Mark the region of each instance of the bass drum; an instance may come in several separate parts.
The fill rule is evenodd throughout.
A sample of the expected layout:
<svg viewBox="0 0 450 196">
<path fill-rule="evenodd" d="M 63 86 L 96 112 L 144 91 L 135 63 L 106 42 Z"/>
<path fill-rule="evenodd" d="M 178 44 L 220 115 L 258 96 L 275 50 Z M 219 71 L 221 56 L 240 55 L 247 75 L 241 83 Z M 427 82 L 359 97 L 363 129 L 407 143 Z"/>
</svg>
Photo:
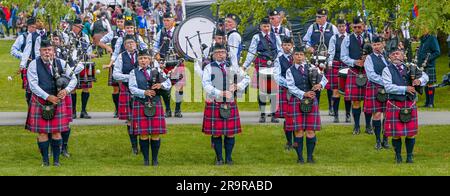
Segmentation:
<svg viewBox="0 0 450 196">
<path fill-rule="evenodd" d="M 187 19 L 180 24 L 176 29 L 174 33 L 174 43 L 175 49 L 179 56 L 187 60 L 192 61 L 196 58 L 194 54 L 194 50 L 200 59 L 203 53 L 207 54 L 213 42 L 213 34 L 215 27 L 215 22 L 211 19 L 204 16 L 199 15 L 197 16 L 193 16 Z M 202 44 L 206 44 L 207 48 L 202 52 Z M 192 50 L 190 47 L 186 37 L 188 37 L 192 45 Z M 198 36 L 197 31 L 199 32 L 202 43 L 200 43 Z"/>
</svg>

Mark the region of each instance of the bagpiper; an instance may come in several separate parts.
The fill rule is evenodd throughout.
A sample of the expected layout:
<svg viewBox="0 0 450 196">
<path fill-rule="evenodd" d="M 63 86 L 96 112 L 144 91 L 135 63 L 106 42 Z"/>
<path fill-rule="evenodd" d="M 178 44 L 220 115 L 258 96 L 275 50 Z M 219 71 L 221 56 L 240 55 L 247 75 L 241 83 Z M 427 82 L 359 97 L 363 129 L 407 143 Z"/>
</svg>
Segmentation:
<svg viewBox="0 0 450 196">
<path fill-rule="evenodd" d="M 214 61 L 205 67 L 202 79 L 202 84 L 207 96 L 206 99 L 206 104 L 204 112 L 202 133 L 211 136 L 211 142 L 216 155 L 215 161 L 216 165 L 224 165 L 222 150 L 224 144 L 225 150 L 225 164 L 231 165 L 233 164 L 232 153 L 235 143 L 235 136 L 242 132 L 239 113 L 236 101 L 236 95 L 242 93 L 248 85 L 250 78 L 240 69 L 233 66 L 226 62 L 227 53 L 226 48 L 222 45 L 216 45 L 214 51 Z M 225 138 L 222 140 L 222 135 Z"/>
<path fill-rule="evenodd" d="M 328 81 L 324 75 L 315 67 L 306 62 L 305 49 L 304 47 L 296 47 L 294 51 L 293 60 L 293 65 L 286 71 L 286 79 L 288 88 L 291 95 L 286 120 L 286 129 L 289 131 L 293 131 L 295 136 L 293 146 L 297 153 L 298 158 L 297 162 L 300 164 L 304 164 L 303 151 L 303 139 L 306 133 L 307 163 L 315 163 L 313 155 L 317 140 L 316 134 L 321 128 L 321 122 L 318 101 L 316 96 L 316 92 L 322 90 Z"/>
<path fill-rule="evenodd" d="M 388 95 L 388 100 L 386 106 L 386 121 L 384 125 L 385 131 L 385 135 L 388 137 L 392 137 L 392 143 L 395 153 L 395 158 L 397 163 L 402 163 L 403 161 L 401 153 L 402 151 L 402 137 L 405 137 L 405 143 L 407 154 L 406 163 L 413 163 L 413 152 L 416 140 L 415 137 L 418 132 L 418 116 L 416 103 L 417 95 L 416 87 L 425 86 L 429 80 L 428 76 L 425 72 L 421 72 L 416 66 L 407 67 L 404 63 L 404 52 L 397 49 L 389 55 L 391 63 L 387 67 L 383 69 L 382 77 L 385 88 Z"/>
<path fill-rule="evenodd" d="M 161 103 L 160 92 L 170 90 L 171 86 L 171 81 L 159 67 L 157 62 L 152 60 L 152 56 L 147 50 L 139 51 L 138 61 L 139 67 L 134 68 L 129 75 L 129 87 L 132 97 L 132 116 L 131 121 L 133 134 L 140 137 L 139 143 L 144 159 L 144 165 L 146 166 L 150 165 L 149 158 L 149 145 L 150 143 L 152 154 L 152 166 L 158 166 L 158 155 L 161 142 L 160 136 L 167 133 L 164 111 Z"/>
<path fill-rule="evenodd" d="M 38 146 L 43 159 L 43 166 L 49 166 L 49 146 L 51 146 L 53 155 L 53 166 L 60 166 L 59 160 L 62 144 L 61 134 L 69 130 L 70 118 L 70 111 L 66 111 L 69 107 L 66 98 L 75 87 L 77 82 L 76 78 L 71 69 L 68 69 L 65 61 L 54 57 L 54 49 L 49 40 L 42 40 L 40 43 L 40 55 L 28 65 L 27 75 L 32 95 L 26 123 L 26 129 L 34 133 L 38 133 Z M 48 134 L 52 134 L 52 139 L 50 145 Z"/>
</svg>

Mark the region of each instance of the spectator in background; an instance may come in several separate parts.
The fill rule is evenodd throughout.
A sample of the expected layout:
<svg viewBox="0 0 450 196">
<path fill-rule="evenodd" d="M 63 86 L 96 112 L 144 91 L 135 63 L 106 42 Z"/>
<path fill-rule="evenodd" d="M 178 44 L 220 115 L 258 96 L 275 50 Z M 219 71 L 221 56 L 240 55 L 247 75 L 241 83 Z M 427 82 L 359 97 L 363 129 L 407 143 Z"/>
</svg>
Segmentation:
<svg viewBox="0 0 450 196">
<path fill-rule="evenodd" d="M 74 11 L 76 15 L 80 15 L 81 14 L 81 10 L 79 5 L 78 4 L 77 5 L 78 1 L 71 0 L 71 7 Z"/>
<path fill-rule="evenodd" d="M 4 34 L 4 30 L 2 26 L 2 22 L 1 21 L 2 21 L 7 18 L 6 17 L 6 16 L 2 8 L 3 7 L 0 7 L 0 38 L 5 38 Z"/>
<path fill-rule="evenodd" d="M 10 11 L 8 7 L 4 6 L 2 2 L 0 2 L 0 9 L 2 9 L 3 15 L 1 18 L 1 21 L 0 21 L 3 26 L 5 26 L 6 32 L 6 36 L 8 36 L 9 38 L 10 33 L 9 28 L 11 27 L 8 24 L 9 18 L 10 20 L 11 15 Z M 3 32 L 3 29 L 2 30 Z"/>
<path fill-rule="evenodd" d="M 17 5 L 16 4 L 12 4 L 11 15 L 11 17 L 8 23 L 9 23 L 8 25 L 12 28 L 13 34 L 14 36 L 18 36 L 18 33 L 16 25 L 17 23 L 18 16 L 18 12 L 19 10 Z"/>
<path fill-rule="evenodd" d="M 138 12 L 137 21 L 139 33 L 142 37 L 144 37 L 146 33 L 146 29 L 148 28 L 147 21 L 145 17 L 145 12 L 143 10 Z"/>
<path fill-rule="evenodd" d="M 21 13 L 20 11 L 18 18 L 16 22 L 16 29 L 17 27 L 16 32 L 18 33 L 18 37 L 19 36 L 27 32 L 27 27 L 26 22 L 27 20 L 26 13 L 22 11 Z"/>
<path fill-rule="evenodd" d="M 177 0 L 175 8 L 174 12 L 175 11 L 176 18 L 176 22 L 180 22 L 183 21 L 183 13 L 182 2 L 181 0 Z"/>
<path fill-rule="evenodd" d="M 92 37 L 91 31 L 90 30 L 92 22 L 92 14 L 87 14 L 87 12 L 83 20 L 83 28 L 82 32 L 84 33 L 90 37 Z"/>
</svg>

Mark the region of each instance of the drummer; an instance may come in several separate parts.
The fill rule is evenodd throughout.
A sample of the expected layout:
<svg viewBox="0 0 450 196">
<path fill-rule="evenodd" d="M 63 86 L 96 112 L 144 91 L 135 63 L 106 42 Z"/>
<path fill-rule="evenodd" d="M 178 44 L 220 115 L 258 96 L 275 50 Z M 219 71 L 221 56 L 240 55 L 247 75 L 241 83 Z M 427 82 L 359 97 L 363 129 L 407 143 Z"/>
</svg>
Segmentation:
<svg viewBox="0 0 450 196">
<path fill-rule="evenodd" d="M 274 63 L 275 69 L 274 78 L 279 87 L 278 102 L 278 106 L 276 114 L 276 118 L 285 118 L 289 106 L 287 81 L 286 80 L 286 71 L 292 66 L 293 62 L 292 52 L 293 46 L 293 39 L 289 37 L 284 37 L 282 40 L 282 46 L 283 52 L 280 53 Z M 292 150 L 293 131 L 288 131 L 286 128 L 286 120 L 284 123 L 284 130 L 287 141 L 285 148 L 287 150 Z"/>
<path fill-rule="evenodd" d="M 175 43 L 174 36 L 175 38 L 175 20 L 173 14 L 168 11 L 163 17 L 164 27 L 157 35 L 156 40 L 154 44 L 153 51 L 156 55 L 157 60 L 163 60 L 170 55 L 175 55 L 173 54 L 169 54 Z M 181 108 L 181 104 L 183 100 L 184 94 L 183 88 L 184 88 L 186 80 L 184 76 L 186 76 L 185 71 L 185 67 L 182 61 L 178 66 L 174 66 L 168 67 L 162 65 L 164 71 L 171 79 L 172 85 L 175 89 L 175 93 L 176 103 L 174 116 L 177 118 L 182 118 Z M 166 117 L 172 117 L 172 111 L 170 106 L 171 98 L 170 93 L 165 93 L 162 97 L 164 101 L 165 105 L 166 113 Z M 178 57 L 177 55 L 177 60 L 179 60 Z"/>
<path fill-rule="evenodd" d="M 329 82 L 325 88 L 329 91 L 332 90 L 332 100 L 334 119 L 334 123 L 339 123 L 339 106 L 340 102 L 339 83 L 339 70 L 348 67 L 340 60 L 341 48 L 342 42 L 348 35 L 346 31 L 347 30 L 346 21 L 342 19 L 338 19 L 337 22 L 338 33 L 331 37 L 330 40 L 328 50 L 329 58 L 328 56 L 330 70 L 326 72 L 326 76 Z M 345 105 L 346 115 L 345 122 L 349 124 L 351 116 L 350 118 L 351 101 L 345 101 Z"/>
<path fill-rule="evenodd" d="M 361 17 L 355 17 L 352 26 L 353 30 L 352 34 L 344 38 L 341 47 L 341 59 L 344 63 L 350 67 L 347 78 L 346 82 L 345 93 L 345 101 L 352 101 L 352 111 L 354 119 L 354 124 L 353 135 L 359 135 L 360 133 L 361 100 L 362 102 L 364 100 L 366 84 L 367 84 L 367 78 L 364 67 L 364 57 L 369 54 L 364 54 L 364 45 L 369 43 L 372 36 L 370 33 L 366 34 L 365 31 L 366 25 Z M 366 134 L 373 134 L 371 123 L 371 118 L 372 114 L 369 113 L 365 113 L 366 125 Z"/>
<path fill-rule="evenodd" d="M 225 19 L 225 30 L 227 34 L 227 41 L 229 53 L 229 55 L 232 66 L 239 67 L 239 62 L 241 57 L 242 49 L 243 51 L 242 41 L 242 37 L 240 33 L 238 32 L 237 28 L 241 21 L 239 17 L 237 15 L 233 14 L 228 14 Z"/>
<path fill-rule="evenodd" d="M 387 137 L 383 136 L 383 142 L 381 142 L 381 137 L 382 115 L 385 111 L 386 106 L 386 102 L 381 96 L 385 96 L 385 99 L 387 95 L 385 91 L 382 76 L 383 69 L 388 65 L 388 61 L 386 59 L 384 49 L 384 45 L 382 37 L 374 36 L 372 42 L 373 53 L 366 57 L 364 64 L 364 66 L 368 79 L 364 101 L 364 113 L 372 113 L 372 123 L 374 128 L 374 132 L 376 137 L 376 142 L 375 149 L 380 150 L 383 148 L 388 149 L 389 147 L 388 141 Z"/>
<path fill-rule="evenodd" d="M 317 9 L 315 23 L 310 25 L 307 32 L 303 38 L 303 41 L 306 43 L 307 51 L 314 55 L 317 52 L 323 52 L 321 51 L 316 51 L 321 43 L 321 35 L 323 32 L 324 38 L 324 43 L 327 48 L 329 48 L 330 39 L 339 32 L 336 26 L 331 23 L 327 21 L 328 10 L 324 9 Z M 333 91 L 327 89 L 329 115 L 332 116 L 334 115 L 332 104 L 332 97 Z M 320 103 L 320 91 L 317 97 Z M 329 73 L 329 70 L 324 71 Z"/>
<path fill-rule="evenodd" d="M 311 76 L 310 71 L 313 66 L 306 62 L 304 47 L 296 47 L 294 51 L 293 60 L 293 65 L 286 72 L 286 78 L 287 84 L 290 94 L 292 94 L 289 104 L 286 121 L 286 129 L 289 131 L 293 131 L 295 136 L 293 146 L 297 153 L 298 158 L 297 162 L 300 164 L 304 164 L 303 153 L 303 138 L 306 133 L 307 163 L 314 163 L 313 154 L 317 140 L 315 132 L 321 130 L 321 123 L 317 98 L 315 92 L 322 89 L 328 81 L 323 75 L 320 82 L 313 86 L 310 79 Z M 309 105 L 309 109 L 306 109 L 307 105 Z"/>
<path fill-rule="evenodd" d="M 260 32 L 253 37 L 249 49 L 246 60 L 243 65 L 244 69 L 247 70 L 253 61 L 255 67 L 256 81 L 256 86 L 258 90 L 258 102 L 261 114 L 259 121 L 261 123 L 266 123 L 266 111 L 267 99 L 270 98 L 271 107 L 270 114 L 272 115 L 271 122 L 274 123 L 278 123 L 279 121 L 274 114 L 275 114 L 277 105 L 276 94 L 270 94 L 273 92 L 261 92 L 259 84 L 260 83 L 259 76 L 259 69 L 266 67 L 272 67 L 272 64 L 281 50 L 281 41 L 279 36 L 271 32 L 271 27 L 270 22 L 268 18 L 264 18 L 261 22 L 260 27 Z M 275 89 L 275 87 L 266 87 L 268 88 Z M 269 94 L 271 95 L 266 95 L 266 93 Z"/>
</svg>

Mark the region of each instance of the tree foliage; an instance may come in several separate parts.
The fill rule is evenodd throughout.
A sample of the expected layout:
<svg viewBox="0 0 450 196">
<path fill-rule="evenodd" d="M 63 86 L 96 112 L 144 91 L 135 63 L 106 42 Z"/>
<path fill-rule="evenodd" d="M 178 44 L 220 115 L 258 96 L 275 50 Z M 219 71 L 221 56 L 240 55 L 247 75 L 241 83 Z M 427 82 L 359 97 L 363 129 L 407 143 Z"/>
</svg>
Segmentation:
<svg viewBox="0 0 450 196">
<path fill-rule="evenodd" d="M 373 21 L 373 25 L 382 28 L 385 22 L 390 21 L 395 27 L 399 28 L 403 23 L 408 22 L 411 24 L 411 32 L 415 35 L 420 35 L 426 29 L 432 33 L 443 32 L 449 35 L 450 31 L 450 0 L 441 0 L 437 1 L 431 0 L 364 0 L 368 18 Z M 220 14 L 222 17 L 226 13 L 234 13 L 239 15 L 243 21 L 249 21 L 250 18 L 254 24 L 258 23 L 263 17 L 266 17 L 269 10 L 277 8 L 281 8 L 285 9 L 291 18 L 299 16 L 305 20 L 313 18 L 316 10 L 319 8 L 325 8 L 329 10 L 330 14 L 329 19 L 334 22 L 338 17 L 343 17 L 350 21 L 358 13 L 363 13 L 362 6 L 362 0 L 298 0 L 294 1 L 290 0 L 217 0 L 220 5 Z M 413 19 L 412 10 L 415 2 L 419 9 L 419 17 Z M 215 13 L 216 6 L 212 6 L 213 13 Z"/>
</svg>

